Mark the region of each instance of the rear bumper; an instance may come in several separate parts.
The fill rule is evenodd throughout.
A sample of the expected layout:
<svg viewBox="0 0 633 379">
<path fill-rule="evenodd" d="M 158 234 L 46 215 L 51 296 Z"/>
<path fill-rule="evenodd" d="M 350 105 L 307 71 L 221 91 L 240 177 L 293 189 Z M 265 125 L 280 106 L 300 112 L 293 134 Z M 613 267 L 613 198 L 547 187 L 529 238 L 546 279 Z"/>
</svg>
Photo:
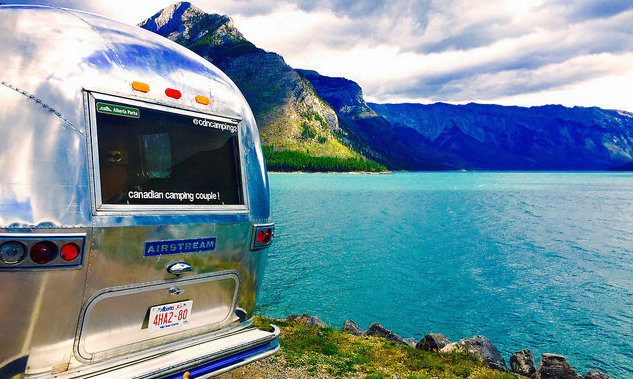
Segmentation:
<svg viewBox="0 0 633 379">
<path fill-rule="evenodd" d="M 279 328 L 273 325 L 273 332 L 268 332 L 257 329 L 248 329 L 217 339 L 143 360 L 139 362 L 132 362 L 123 367 L 103 368 L 97 372 L 75 371 L 62 373 L 55 376 L 57 378 L 119 378 L 152 379 L 158 378 L 171 379 L 182 378 L 187 371 L 190 379 L 201 379 L 211 377 L 274 354 L 279 350 Z"/>
</svg>

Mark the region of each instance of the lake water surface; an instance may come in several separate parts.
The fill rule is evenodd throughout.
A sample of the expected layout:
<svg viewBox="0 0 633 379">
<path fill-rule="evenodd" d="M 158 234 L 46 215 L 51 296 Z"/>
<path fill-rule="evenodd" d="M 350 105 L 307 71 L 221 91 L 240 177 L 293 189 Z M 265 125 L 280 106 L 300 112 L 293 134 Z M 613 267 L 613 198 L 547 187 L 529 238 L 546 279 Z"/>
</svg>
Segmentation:
<svg viewBox="0 0 633 379">
<path fill-rule="evenodd" d="M 598 369 L 618 378 L 633 378 L 633 173 L 488 173 L 452 172 L 448 173 L 397 173 L 390 175 L 321 174 L 270 174 L 270 183 L 276 234 L 258 301 L 258 312 L 275 318 L 303 312 L 318 316 L 337 329 L 349 317 L 363 328 L 376 321 L 404 337 L 422 338 L 427 333 L 438 332 L 446 335 L 453 341 L 479 334 L 487 336 L 498 348 L 508 363 L 511 353 L 528 347 L 533 350 L 538 363 L 543 352 L 563 354 L 582 376 L 590 369 Z"/>
</svg>

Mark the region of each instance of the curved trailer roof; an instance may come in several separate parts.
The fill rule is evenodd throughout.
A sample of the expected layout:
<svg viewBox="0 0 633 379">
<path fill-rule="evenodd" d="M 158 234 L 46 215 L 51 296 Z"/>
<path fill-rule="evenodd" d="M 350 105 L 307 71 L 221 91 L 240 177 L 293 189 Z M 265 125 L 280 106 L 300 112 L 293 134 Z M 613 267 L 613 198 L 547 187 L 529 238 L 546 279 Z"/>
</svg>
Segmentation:
<svg viewBox="0 0 633 379">
<path fill-rule="evenodd" d="M 0 228 L 12 225 L 42 225 L 59 227 L 86 225 L 91 217 L 81 203 L 88 197 L 88 187 L 81 188 L 89 175 L 81 165 L 87 166 L 87 153 L 82 146 L 88 134 L 84 90 L 108 93 L 160 104 L 240 119 L 239 127 L 242 150 L 242 170 L 245 176 L 251 213 L 254 219 L 267 219 L 270 215 L 268 200 L 268 184 L 255 120 L 247 103 L 234 83 L 216 67 L 184 47 L 146 30 L 80 11 L 40 6 L 0 6 L 0 44 L 4 61 L 0 66 L 0 101 L 5 109 L 0 116 L 0 204 L 13 215 L 0 214 Z M 34 196 L 37 187 L 55 186 L 59 189 L 74 184 L 78 189 L 56 192 L 57 199 L 43 193 Z M 148 93 L 135 91 L 131 84 L 135 81 L 146 83 L 151 87 Z M 63 168 L 51 170 L 53 164 L 39 164 L 38 157 L 47 156 Z M 165 95 L 166 88 L 175 88 L 183 94 L 179 100 Z M 209 106 L 195 102 L 198 94 L 212 99 Z"/>
</svg>

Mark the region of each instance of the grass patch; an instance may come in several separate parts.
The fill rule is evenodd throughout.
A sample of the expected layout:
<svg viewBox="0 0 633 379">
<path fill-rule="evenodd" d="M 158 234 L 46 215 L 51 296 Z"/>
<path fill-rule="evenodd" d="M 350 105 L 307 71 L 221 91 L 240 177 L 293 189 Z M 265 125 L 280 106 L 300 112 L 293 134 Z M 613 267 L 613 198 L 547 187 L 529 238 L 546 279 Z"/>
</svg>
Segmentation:
<svg viewBox="0 0 633 379">
<path fill-rule="evenodd" d="M 312 376 L 322 371 L 338 378 L 355 377 L 379 379 L 390 378 L 424 379 L 429 378 L 478 378 L 511 379 L 514 375 L 490 369 L 474 358 L 458 353 L 445 354 L 436 352 L 427 352 L 374 337 L 358 337 L 330 328 L 307 327 L 299 319 L 293 322 L 273 320 L 257 315 L 254 319 L 254 325 L 266 329 L 273 323 L 281 329 L 281 351 L 277 356 L 277 363 L 290 367 L 304 367 Z"/>
</svg>

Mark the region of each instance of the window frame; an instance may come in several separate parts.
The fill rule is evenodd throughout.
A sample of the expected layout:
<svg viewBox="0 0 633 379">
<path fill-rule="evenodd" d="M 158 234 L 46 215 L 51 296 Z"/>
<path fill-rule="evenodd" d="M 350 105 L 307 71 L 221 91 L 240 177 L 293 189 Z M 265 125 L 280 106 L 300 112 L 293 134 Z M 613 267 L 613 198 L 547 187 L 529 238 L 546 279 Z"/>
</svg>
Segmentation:
<svg viewBox="0 0 633 379">
<path fill-rule="evenodd" d="M 244 162 L 245 158 L 242 141 L 242 133 L 239 126 L 241 119 L 207 113 L 197 109 L 182 108 L 150 99 L 131 98 L 124 95 L 116 95 L 90 91 L 86 91 L 88 110 L 89 134 L 88 139 L 93 185 L 93 203 L 95 214 L 115 214 L 119 215 L 132 214 L 149 214 L 153 215 L 168 214 L 232 213 L 245 213 L 249 211 Z M 236 153 L 239 158 L 238 164 L 240 185 L 239 190 L 244 204 L 221 205 L 213 204 L 208 205 L 198 204 L 104 204 L 102 199 L 101 184 L 101 176 L 99 160 L 99 148 L 96 105 L 97 101 L 109 101 L 121 103 L 126 105 L 193 117 L 198 117 L 233 125 L 237 126 L 237 136 Z"/>
</svg>

